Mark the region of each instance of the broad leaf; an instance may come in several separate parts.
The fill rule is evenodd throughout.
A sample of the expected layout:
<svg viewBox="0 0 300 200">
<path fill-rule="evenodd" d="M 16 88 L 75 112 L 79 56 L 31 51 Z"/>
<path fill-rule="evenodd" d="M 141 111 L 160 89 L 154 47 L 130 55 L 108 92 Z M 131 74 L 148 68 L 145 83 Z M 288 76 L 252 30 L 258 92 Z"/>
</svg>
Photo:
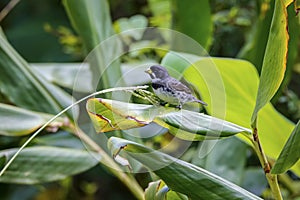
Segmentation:
<svg viewBox="0 0 300 200">
<path fill-rule="evenodd" d="M 27 110 L 17 107 L 5 104 L 0 104 L 0 135 L 15 136 L 20 136 L 29 134 L 33 132 L 39 128 L 54 116 L 48 114 L 40 113 Z M 58 118 L 58 119 L 49 125 L 49 128 L 54 128 L 56 129 L 64 125 L 64 121 L 62 118 Z"/>
<path fill-rule="evenodd" d="M 255 95 L 257 92 L 259 78 L 254 66 L 250 63 L 242 60 L 218 58 L 208 58 L 182 54 L 169 53 L 163 58 L 162 65 L 173 67 L 173 71 L 176 70 L 183 74 L 185 79 L 195 85 L 200 92 L 204 101 L 208 103 L 207 110 L 210 115 L 220 118 L 247 128 L 251 128 L 251 115 L 255 105 Z M 260 139 L 266 154 L 270 157 L 277 158 L 284 145 L 284 141 L 287 141 L 288 137 L 287 133 L 291 133 L 295 125 L 282 115 L 276 111 L 269 102 L 259 113 L 258 124 L 261 133 Z M 293 168 L 295 173 L 300 174 L 300 165 L 296 164 Z M 248 139 L 242 138 L 245 142 L 249 143 Z"/>
<path fill-rule="evenodd" d="M 0 32 L 0 84 L 1 92 L 13 103 L 18 106 L 26 108 L 31 110 L 55 114 L 59 112 L 65 107 L 70 105 L 72 101 L 71 96 L 70 96 L 62 90 L 46 81 L 46 80 L 28 65 L 24 59 L 15 51 L 5 38 L 5 37 L 1 29 Z"/>
<path fill-rule="evenodd" d="M 160 106 L 155 106 L 149 105 L 128 103 L 103 99 L 90 99 L 87 103 L 87 110 L 97 132 L 106 132 L 116 130 L 125 130 L 144 126 L 154 122 L 168 129 L 170 133 L 182 139 L 192 141 L 196 140 L 197 141 L 205 139 L 216 139 L 220 137 L 226 137 L 240 133 L 246 133 L 250 134 L 251 130 L 233 124 L 204 114 L 185 110 L 179 110 L 171 107 L 167 108 Z"/>
<path fill-rule="evenodd" d="M 208 0 L 204 0 L 200 1 L 196 0 L 191 0 L 187 2 L 180 0 L 176 0 L 172 2 L 173 10 L 173 29 L 187 35 L 188 36 L 195 40 L 201 45 L 202 45 L 204 49 L 208 49 L 210 45 L 212 38 L 211 39 L 213 27 L 212 17 L 210 11 L 210 5 Z M 177 42 L 181 42 L 181 40 L 175 40 L 173 45 L 175 46 L 186 45 Z"/>
<path fill-rule="evenodd" d="M 8 183 L 31 184 L 43 183 L 46 182 L 60 180 L 65 178 L 68 176 L 74 175 L 87 170 L 96 165 L 100 161 L 101 157 L 97 154 L 93 152 L 89 152 L 82 150 L 63 148 L 44 146 L 39 147 L 34 147 L 26 148 L 20 153 L 16 159 L 7 170 L 0 178 L 0 182 Z M 0 151 L 0 156 L 5 156 L 8 161 L 10 157 L 13 156 L 17 149 L 6 150 Z"/>
<path fill-rule="evenodd" d="M 271 172 L 275 174 L 277 174 L 284 173 L 298 161 L 300 157 L 300 122 L 299 120 L 296 126 L 285 145 L 278 158 Z"/>
<path fill-rule="evenodd" d="M 234 184 L 203 169 L 189 163 L 177 159 L 168 155 L 136 143 L 119 138 L 111 137 L 108 144 L 114 155 L 122 148 L 121 155 L 132 157 L 147 167 L 148 169 L 152 171 L 162 179 L 171 190 L 185 194 L 192 199 L 202 200 L 207 199 L 257 199 L 261 199 L 254 195 Z"/>
<path fill-rule="evenodd" d="M 261 108 L 265 106 L 271 99 L 274 95 L 278 89 L 283 79 L 286 67 L 287 54 L 288 38 L 289 38 L 287 30 L 287 13 L 286 8 L 282 1 L 275 1 L 275 6 L 268 41 L 264 57 L 259 86 L 257 93 L 256 104 L 251 119 L 252 126 L 256 127 L 255 120 L 256 122 L 257 114 Z"/>
<path fill-rule="evenodd" d="M 191 163 L 201 167 L 208 170 L 213 173 L 234 183 L 240 185 L 242 181 L 242 177 L 245 169 L 247 156 L 247 152 L 248 146 L 237 138 L 235 137 L 231 137 L 217 141 L 206 141 L 205 143 L 199 144 L 199 149 L 195 152 Z"/>
</svg>

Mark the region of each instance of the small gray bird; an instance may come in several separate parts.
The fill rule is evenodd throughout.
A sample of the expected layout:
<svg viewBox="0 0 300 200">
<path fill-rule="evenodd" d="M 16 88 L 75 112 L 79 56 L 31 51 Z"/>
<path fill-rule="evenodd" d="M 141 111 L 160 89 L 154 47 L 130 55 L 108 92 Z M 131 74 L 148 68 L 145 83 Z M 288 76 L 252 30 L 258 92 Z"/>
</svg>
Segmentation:
<svg viewBox="0 0 300 200">
<path fill-rule="evenodd" d="M 145 71 L 145 72 L 149 74 L 152 80 L 152 87 L 156 95 L 162 100 L 168 103 L 173 105 L 177 105 L 178 108 L 181 109 L 183 105 L 187 102 L 195 102 L 200 103 L 206 106 L 208 104 L 193 96 L 192 92 L 186 85 L 174 78 L 169 75 L 167 70 L 162 66 L 158 65 L 153 65 Z"/>
</svg>

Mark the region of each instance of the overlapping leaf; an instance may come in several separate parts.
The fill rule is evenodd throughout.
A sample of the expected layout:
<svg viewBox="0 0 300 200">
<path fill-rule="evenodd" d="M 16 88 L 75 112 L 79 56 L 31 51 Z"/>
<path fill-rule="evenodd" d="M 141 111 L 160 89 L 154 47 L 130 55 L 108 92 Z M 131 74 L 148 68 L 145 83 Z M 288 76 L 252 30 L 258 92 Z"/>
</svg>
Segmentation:
<svg viewBox="0 0 300 200">
<path fill-rule="evenodd" d="M 140 104 L 135 104 L 109 100 L 105 99 L 90 99 L 87 103 L 87 110 L 97 132 L 106 132 L 116 130 L 125 130 L 139 127 L 147 125 L 152 122 L 154 122 L 168 129 L 170 133 L 182 139 L 192 141 L 196 140 L 197 141 L 205 139 L 216 139 L 220 137 L 226 137 L 244 132 L 247 133 L 252 133 L 249 129 L 244 128 L 223 120 L 219 119 L 200 113 L 184 110 L 179 110 L 171 107 L 167 108 L 160 106 L 156 106 Z"/>
<path fill-rule="evenodd" d="M 250 63 L 242 60 L 233 59 L 197 57 L 192 55 L 186 56 L 186 54 L 177 54 L 173 52 L 166 55 L 162 62 L 163 65 L 169 66 L 183 74 L 185 79 L 195 85 L 200 92 L 204 101 L 208 103 L 207 110 L 209 114 L 215 117 L 222 118 L 228 121 L 247 128 L 251 128 L 251 115 L 255 105 L 255 95 L 257 92 L 259 78 L 254 66 Z M 264 148 L 265 153 L 270 157 L 277 158 L 284 145 L 284 141 L 288 139 L 288 133 L 291 133 L 295 125 L 282 115 L 276 111 L 269 102 L 259 113 L 258 123 L 259 129 L 263 134 L 260 135 L 260 139 Z M 300 174 L 300 165 L 295 165 L 293 168 L 295 173 Z M 243 140 L 247 142 L 248 140 Z"/>
<path fill-rule="evenodd" d="M 163 180 L 171 190 L 184 194 L 193 199 L 201 200 L 212 199 L 253 199 L 261 199 L 254 195 L 234 184 L 192 164 L 182 161 L 168 155 L 136 143 L 119 138 L 112 137 L 109 141 L 108 146 L 115 155 L 122 147 L 121 155 L 132 157 L 144 165 L 150 170 L 151 170 Z"/>
</svg>

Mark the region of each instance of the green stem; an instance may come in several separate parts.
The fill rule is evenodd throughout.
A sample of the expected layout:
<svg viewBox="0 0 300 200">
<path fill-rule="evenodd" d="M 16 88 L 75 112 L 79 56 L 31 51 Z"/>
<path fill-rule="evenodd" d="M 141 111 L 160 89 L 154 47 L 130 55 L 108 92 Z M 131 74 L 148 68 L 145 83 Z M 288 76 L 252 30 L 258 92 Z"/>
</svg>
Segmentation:
<svg viewBox="0 0 300 200">
<path fill-rule="evenodd" d="M 264 170 L 265 174 L 275 200 L 281 200 L 283 199 L 281 194 L 280 189 L 278 184 L 277 175 L 272 174 L 270 173 L 271 169 L 270 165 L 264 152 L 262 147 L 258 136 L 258 132 L 256 127 L 254 127 L 253 130 L 253 137 L 251 140 L 254 149 Z"/>
<path fill-rule="evenodd" d="M 137 182 L 135 178 L 132 176 L 123 172 L 121 168 L 119 166 L 104 150 L 80 129 L 75 127 L 74 126 L 73 131 L 76 135 L 78 137 L 93 150 L 100 154 L 102 156 L 101 161 L 107 168 L 110 172 L 116 176 L 120 181 L 124 183 L 135 196 L 139 199 L 143 200 L 144 198 L 144 194 L 143 190 Z"/>
</svg>

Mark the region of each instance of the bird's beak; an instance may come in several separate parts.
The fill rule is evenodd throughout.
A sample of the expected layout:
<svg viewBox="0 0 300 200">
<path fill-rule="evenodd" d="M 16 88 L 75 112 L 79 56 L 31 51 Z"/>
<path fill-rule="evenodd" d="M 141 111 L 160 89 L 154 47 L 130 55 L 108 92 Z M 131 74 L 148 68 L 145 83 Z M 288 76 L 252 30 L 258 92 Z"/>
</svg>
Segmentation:
<svg viewBox="0 0 300 200">
<path fill-rule="evenodd" d="M 149 67 L 146 71 L 145 69 L 145 73 L 152 75 L 151 74 L 153 73 L 151 69 Z"/>
</svg>

